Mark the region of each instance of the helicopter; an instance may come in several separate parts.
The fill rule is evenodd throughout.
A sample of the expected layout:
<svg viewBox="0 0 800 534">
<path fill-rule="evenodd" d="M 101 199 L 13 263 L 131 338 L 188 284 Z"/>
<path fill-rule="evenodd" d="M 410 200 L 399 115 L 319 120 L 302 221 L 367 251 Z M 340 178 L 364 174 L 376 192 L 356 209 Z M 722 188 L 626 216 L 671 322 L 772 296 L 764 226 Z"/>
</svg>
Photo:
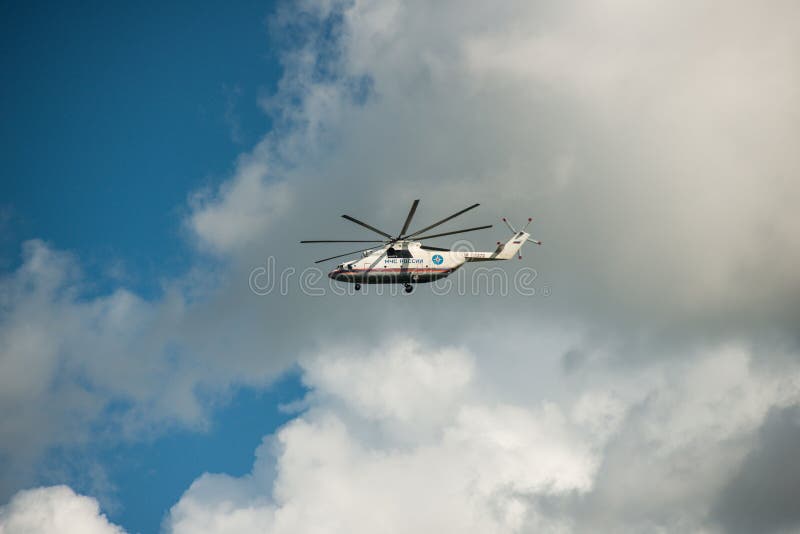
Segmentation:
<svg viewBox="0 0 800 534">
<path fill-rule="evenodd" d="M 340 216 L 379 235 L 383 239 L 363 240 L 304 240 L 299 243 L 373 243 L 371 247 L 317 260 L 316 264 L 357 254 L 362 256 L 357 259 L 339 264 L 327 274 L 333 280 L 354 284 L 355 290 L 361 290 L 361 284 L 403 284 L 406 293 L 412 293 L 414 283 L 429 283 L 448 276 L 468 262 L 508 260 L 517 255 L 522 259 L 520 250 L 527 241 L 541 246 L 541 241 L 532 239 L 526 231 L 533 219 L 529 218 L 521 230 L 517 231 L 505 217 L 501 219 L 514 235 L 505 243 L 497 242 L 497 248 L 490 252 L 460 251 L 424 245 L 423 240 L 487 229 L 493 225 L 487 225 L 434 234 L 425 233 L 479 206 L 479 202 L 412 233 L 407 232 L 420 201 L 418 198 L 413 202 L 400 232 L 394 236 L 347 214 Z"/>
</svg>

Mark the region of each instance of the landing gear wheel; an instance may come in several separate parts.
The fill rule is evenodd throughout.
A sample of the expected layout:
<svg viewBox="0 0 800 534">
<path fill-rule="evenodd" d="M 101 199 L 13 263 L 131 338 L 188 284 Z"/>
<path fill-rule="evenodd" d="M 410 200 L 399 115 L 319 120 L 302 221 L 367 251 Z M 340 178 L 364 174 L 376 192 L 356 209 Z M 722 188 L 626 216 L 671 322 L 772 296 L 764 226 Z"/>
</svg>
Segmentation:
<svg viewBox="0 0 800 534">
<path fill-rule="evenodd" d="M 410 284 L 405 284 L 405 292 L 407 293 L 411 293 L 413 290 L 413 286 Z"/>
<path fill-rule="evenodd" d="M 361 284 L 357 283 L 356 283 L 354 287 L 355 290 L 358 291 L 361 289 Z"/>
</svg>

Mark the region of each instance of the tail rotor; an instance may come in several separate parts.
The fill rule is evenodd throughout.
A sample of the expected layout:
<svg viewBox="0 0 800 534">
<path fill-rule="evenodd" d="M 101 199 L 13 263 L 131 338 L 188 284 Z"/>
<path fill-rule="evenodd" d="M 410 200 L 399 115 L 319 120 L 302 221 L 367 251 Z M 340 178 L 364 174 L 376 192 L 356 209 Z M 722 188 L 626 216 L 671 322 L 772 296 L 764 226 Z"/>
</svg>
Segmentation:
<svg viewBox="0 0 800 534">
<path fill-rule="evenodd" d="M 526 222 L 522 229 L 518 231 L 510 222 L 506 217 L 502 217 L 501 219 L 504 224 L 509 228 L 514 235 L 514 237 L 519 238 L 519 240 L 524 240 L 524 242 L 529 242 L 533 243 L 537 245 L 541 245 L 543 243 L 541 241 L 530 238 L 530 235 L 526 233 L 526 231 L 533 221 L 533 217 L 529 217 Z M 521 244 L 518 250 L 518 257 L 521 261 L 522 258 L 521 251 Z M 514 243 L 518 243 L 518 241 L 514 241 Z M 499 241 L 497 245 L 500 245 Z"/>
</svg>

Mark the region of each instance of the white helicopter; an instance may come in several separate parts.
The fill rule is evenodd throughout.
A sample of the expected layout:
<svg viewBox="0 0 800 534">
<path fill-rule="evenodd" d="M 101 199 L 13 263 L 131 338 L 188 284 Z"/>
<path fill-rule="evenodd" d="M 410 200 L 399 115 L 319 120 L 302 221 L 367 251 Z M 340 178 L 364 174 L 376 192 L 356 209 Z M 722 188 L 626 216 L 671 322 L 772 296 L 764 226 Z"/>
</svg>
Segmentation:
<svg viewBox="0 0 800 534">
<path fill-rule="evenodd" d="M 340 264 L 327 275 L 334 280 L 355 284 L 355 289 L 360 290 L 362 284 L 403 284 L 407 293 L 413 292 L 413 283 L 425 283 L 449 276 L 467 262 L 509 260 L 519 253 L 523 244 L 528 241 L 541 246 L 541 241 L 531 239 L 526 230 L 532 221 L 531 217 L 519 232 L 505 218 L 501 219 L 514 234 L 506 243 L 497 242 L 497 248 L 491 252 L 458 251 L 423 245 L 422 240 L 491 228 L 492 224 L 430 235 L 424 233 L 480 205 L 477 203 L 411 234 L 406 233 L 420 201 L 414 200 L 400 233 L 395 237 L 349 215 L 341 215 L 346 219 L 383 236 L 382 240 L 305 240 L 300 243 L 376 243 L 372 247 L 322 259 L 314 263 L 319 263 L 360 253 L 362 258 Z"/>
</svg>

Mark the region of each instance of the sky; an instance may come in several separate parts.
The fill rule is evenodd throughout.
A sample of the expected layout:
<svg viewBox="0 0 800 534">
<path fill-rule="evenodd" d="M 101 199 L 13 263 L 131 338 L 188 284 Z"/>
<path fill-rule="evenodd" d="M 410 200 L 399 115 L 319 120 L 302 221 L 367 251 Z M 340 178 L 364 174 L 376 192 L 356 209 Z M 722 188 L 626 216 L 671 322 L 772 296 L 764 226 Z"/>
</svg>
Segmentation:
<svg viewBox="0 0 800 534">
<path fill-rule="evenodd" d="M 3 171 L 2 193 L 4 216 L 3 258 L 7 269 L 19 264 L 19 241 L 36 235 L 78 254 L 94 268 L 108 268 L 114 259 L 127 265 L 136 288 L 155 289 L 150 279 L 187 270 L 189 263 L 183 258 L 192 252 L 180 235 L 182 209 L 191 190 L 220 183 L 246 145 L 254 143 L 270 126 L 269 117 L 257 109 L 258 94 L 274 90 L 282 69 L 270 43 L 266 25 L 270 4 L 238 2 L 235 6 L 150 3 L 127 8 L 89 1 L 78 8 L 57 3 L 35 3 L 3 6 L 2 56 L 4 75 L 2 107 Z"/>
<path fill-rule="evenodd" d="M 799 9 L 795 2 L 629 2 L 425 2 L 306 0 L 295 2 L 112 5 L 2 6 L 0 203 L 0 532 L 472 532 L 527 533 L 642 532 L 765 533 L 800 532 L 797 437 L 800 433 L 800 192 Z M 531 234 L 545 243 L 486 274 L 469 265 L 451 285 L 418 286 L 412 295 L 342 290 L 313 268 L 313 261 L 345 249 L 299 245 L 301 239 L 366 239 L 364 230 L 339 218 L 344 212 L 394 232 L 414 199 L 422 199 L 413 224 L 421 226 L 479 201 L 482 205 L 442 229 L 495 224 L 465 241 L 442 237 L 430 244 L 490 250 L 509 235 L 499 218 L 534 219 Z M 488 286 L 492 275 L 509 281 L 508 290 Z"/>
</svg>

